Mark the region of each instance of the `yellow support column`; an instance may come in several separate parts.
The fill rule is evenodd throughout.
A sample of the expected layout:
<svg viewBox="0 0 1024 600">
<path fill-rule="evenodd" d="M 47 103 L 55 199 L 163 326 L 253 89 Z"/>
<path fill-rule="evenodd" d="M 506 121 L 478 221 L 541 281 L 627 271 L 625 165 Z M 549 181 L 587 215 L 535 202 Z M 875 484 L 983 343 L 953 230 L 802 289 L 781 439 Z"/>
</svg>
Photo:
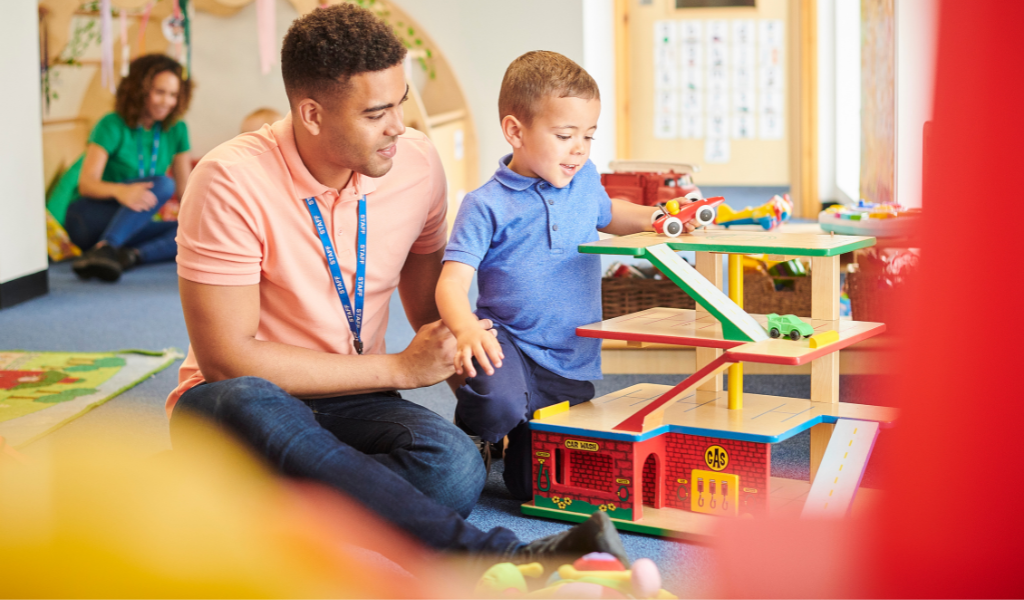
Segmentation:
<svg viewBox="0 0 1024 600">
<path fill-rule="evenodd" d="M 736 254 L 728 254 L 728 276 L 729 296 L 741 309 L 743 306 L 743 278 L 742 255 Z M 728 409 L 733 410 L 742 409 L 743 399 L 743 368 L 742 363 L 736 363 L 728 369 Z"/>
</svg>

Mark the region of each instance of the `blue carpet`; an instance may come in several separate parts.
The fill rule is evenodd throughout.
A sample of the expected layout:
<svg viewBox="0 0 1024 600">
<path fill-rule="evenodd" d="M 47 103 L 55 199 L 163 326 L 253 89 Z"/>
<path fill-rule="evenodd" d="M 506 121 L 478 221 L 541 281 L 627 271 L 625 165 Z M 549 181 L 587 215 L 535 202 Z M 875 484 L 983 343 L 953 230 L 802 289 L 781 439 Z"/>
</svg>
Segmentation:
<svg viewBox="0 0 1024 600">
<path fill-rule="evenodd" d="M 181 312 L 174 264 L 143 266 L 128 273 L 116 284 L 79 281 L 71 272 L 68 262 L 51 266 L 49 295 L 0 311 L 0 349 L 102 351 L 129 348 L 161 349 L 168 347 L 187 348 L 188 337 Z M 44 454 L 48 446 L 81 434 L 99 433 L 132 445 L 138 452 L 155 454 L 170 447 L 163 404 L 167 394 L 176 384 L 178 370 L 171 367 L 25 449 L 27 455 Z M 631 558 L 651 557 L 663 571 L 666 588 L 679 595 L 705 597 L 714 593 L 703 576 L 714 567 L 714 554 L 709 548 L 634 534 L 622 534 Z M 523 517 L 501 481 L 502 463 L 497 461 L 470 522 L 484 529 L 503 525 L 527 540 L 562 531 L 566 523 Z M 808 479 L 809 435 L 803 434 L 773 447 L 772 474 L 799 479 Z M 746 376 L 745 391 L 792 397 L 809 397 L 809 376 Z M 441 384 L 428 388 L 406 392 L 402 395 L 450 419 L 456 402 L 445 384 Z M 396 293 L 392 300 L 387 342 L 390 352 L 402 350 L 413 336 Z M 598 395 L 642 382 L 676 384 L 684 375 L 611 375 L 596 383 Z M 840 387 L 843 397 L 854 395 L 863 403 L 871 382 L 864 376 L 844 376 Z"/>
</svg>

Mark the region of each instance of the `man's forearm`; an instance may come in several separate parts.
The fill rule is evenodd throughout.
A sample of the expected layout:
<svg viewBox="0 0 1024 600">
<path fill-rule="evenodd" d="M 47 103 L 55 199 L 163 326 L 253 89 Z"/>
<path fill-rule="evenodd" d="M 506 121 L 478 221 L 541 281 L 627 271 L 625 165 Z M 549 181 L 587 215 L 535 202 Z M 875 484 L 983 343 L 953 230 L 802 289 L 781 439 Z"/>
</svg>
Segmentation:
<svg viewBox="0 0 1024 600">
<path fill-rule="evenodd" d="M 338 355 L 274 342 L 251 339 L 229 349 L 212 349 L 215 356 L 230 356 L 230 359 L 206 360 L 199 354 L 200 367 L 206 380 L 210 382 L 246 376 L 257 376 L 276 384 L 291 395 L 302 398 L 328 397 L 417 387 L 400 354 L 370 355 Z"/>
</svg>

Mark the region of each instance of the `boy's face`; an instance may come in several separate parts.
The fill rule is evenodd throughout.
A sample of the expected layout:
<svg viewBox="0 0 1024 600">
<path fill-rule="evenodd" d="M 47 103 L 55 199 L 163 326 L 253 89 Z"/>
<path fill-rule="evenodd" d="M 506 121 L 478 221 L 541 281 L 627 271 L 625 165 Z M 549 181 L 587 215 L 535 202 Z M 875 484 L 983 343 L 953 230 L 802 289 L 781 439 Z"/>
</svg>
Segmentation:
<svg viewBox="0 0 1024 600">
<path fill-rule="evenodd" d="M 561 98 L 549 96 L 541 100 L 533 120 L 529 126 L 508 123 L 509 117 L 503 125 L 507 139 L 514 149 L 513 159 L 509 166 L 513 171 L 528 177 L 541 177 L 556 188 L 564 188 L 588 160 L 592 142 L 600 112 L 600 100 L 569 97 Z"/>
</svg>

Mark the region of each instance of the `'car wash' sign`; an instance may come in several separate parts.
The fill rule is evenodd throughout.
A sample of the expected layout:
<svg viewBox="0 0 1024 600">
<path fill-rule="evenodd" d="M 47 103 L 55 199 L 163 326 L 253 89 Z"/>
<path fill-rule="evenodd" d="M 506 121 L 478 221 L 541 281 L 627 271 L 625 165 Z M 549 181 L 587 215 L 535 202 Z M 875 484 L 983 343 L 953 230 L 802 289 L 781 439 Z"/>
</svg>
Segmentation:
<svg viewBox="0 0 1024 600">
<path fill-rule="evenodd" d="M 564 441 L 566 449 L 593 451 L 599 451 L 600 447 L 597 443 L 577 440 L 568 439 Z"/>
</svg>

